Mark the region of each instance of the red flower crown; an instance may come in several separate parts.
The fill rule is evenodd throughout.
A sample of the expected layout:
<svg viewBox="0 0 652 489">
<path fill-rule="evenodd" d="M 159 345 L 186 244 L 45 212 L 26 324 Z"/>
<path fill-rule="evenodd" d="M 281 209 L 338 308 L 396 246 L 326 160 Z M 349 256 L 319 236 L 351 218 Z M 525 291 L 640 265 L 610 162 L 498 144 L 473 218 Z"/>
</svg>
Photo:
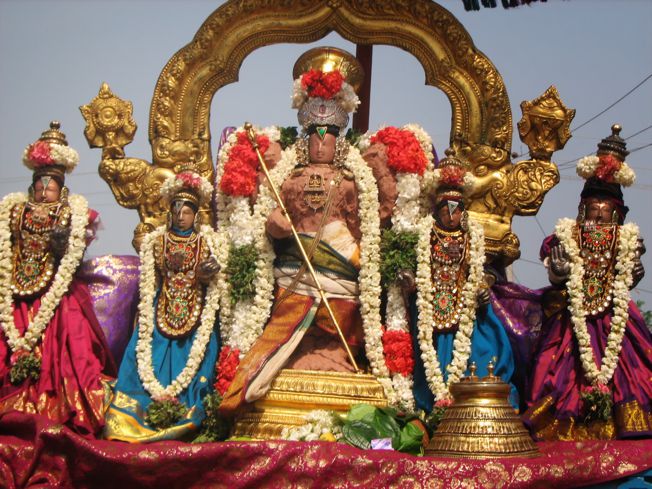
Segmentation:
<svg viewBox="0 0 652 489">
<path fill-rule="evenodd" d="M 319 70 L 311 69 L 301 76 L 301 83 L 302 87 L 307 93 L 309 97 L 319 97 L 326 100 L 333 98 L 341 89 L 344 82 L 344 78 L 340 71 L 336 70 L 328 72 L 323 72 Z"/>
</svg>

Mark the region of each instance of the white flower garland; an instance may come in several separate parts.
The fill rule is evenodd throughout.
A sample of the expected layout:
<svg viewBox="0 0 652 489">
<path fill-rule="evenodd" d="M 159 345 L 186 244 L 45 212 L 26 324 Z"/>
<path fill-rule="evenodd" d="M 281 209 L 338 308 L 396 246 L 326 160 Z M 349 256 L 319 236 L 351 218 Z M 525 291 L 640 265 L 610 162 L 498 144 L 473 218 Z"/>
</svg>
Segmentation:
<svg viewBox="0 0 652 489">
<path fill-rule="evenodd" d="M 580 159 L 576 167 L 576 172 L 581 178 L 588 179 L 594 176 L 597 169 L 600 165 L 599 157 L 595 155 L 590 155 Z M 619 170 L 614 173 L 613 178 L 614 182 L 626 187 L 631 186 L 635 181 L 636 177 L 634 172 L 628 164 L 623 161 Z"/>
<path fill-rule="evenodd" d="M 373 374 L 382 385 L 389 401 L 396 401 L 396 396 L 384 358 L 380 311 L 381 288 L 380 271 L 380 221 L 377 184 L 371 169 L 362 157 L 357 148 L 351 147 L 344 166 L 354 174 L 356 186 L 358 191 L 359 217 L 361 234 L 360 247 L 361 253 L 360 260 L 359 285 L 360 291 L 359 300 L 365 338 L 365 349 Z"/>
<path fill-rule="evenodd" d="M 433 286 L 431 272 L 431 258 L 430 243 L 434 219 L 429 217 L 422 220 L 417 251 L 417 277 L 418 337 L 427 380 L 436 402 L 450 398 L 449 385 L 459 381 L 466 371 L 471 351 L 471 341 L 476 313 L 476 295 L 484 277 L 485 246 L 483 226 L 472 219 L 468 219 L 469 251 L 469 274 L 462 290 L 463 307 L 453 344 L 454 348 L 452 361 L 446 368 L 449 377 L 445 383 L 434 342 L 433 301 Z"/>
<path fill-rule="evenodd" d="M 10 221 L 10 214 L 14 206 L 28 201 L 26 195 L 21 193 L 14 193 L 6 196 L 0 204 L 0 322 L 10 347 L 15 352 L 21 350 L 31 352 L 35 345 L 40 341 L 62 298 L 68 290 L 74 275 L 83 257 L 86 246 L 85 240 L 86 228 L 88 224 L 88 204 L 85 198 L 80 195 L 70 195 L 68 200 L 71 211 L 71 230 L 66 251 L 60 262 L 52 283 L 46 292 L 41 297 L 39 310 L 22 337 L 14 323 L 12 307 L 13 300 L 12 296 L 11 285 L 13 266 Z"/>
<path fill-rule="evenodd" d="M 396 176 L 397 198 L 392 213 L 392 228 L 400 233 L 407 232 L 418 232 L 420 220 L 428 213 L 428 207 L 421 203 L 423 185 L 422 180 L 416 173 L 398 172 Z M 388 287 L 387 294 L 386 325 L 387 329 L 409 332 L 408 315 L 399 286 L 393 284 Z M 405 376 L 399 373 L 393 373 L 391 377 L 393 388 L 396 396 L 388 401 L 392 404 L 408 411 L 414 411 L 415 403 L 412 391 L 413 381 L 413 375 Z M 433 173 L 433 163 L 432 140 L 422 127 L 416 124 L 407 124 L 400 129 L 411 131 L 419 143 L 427 159 L 426 173 Z M 365 134 L 358 144 L 362 151 L 369 149 L 373 134 Z"/>
<path fill-rule="evenodd" d="M 218 188 L 217 195 L 218 230 L 227 244 L 218 260 L 221 266 L 221 270 L 225 272 L 229 259 L 230 245 L 239 246 L 254 244 L 258 254 L 254 287 L 256 294 L 252 299 L 241 301 L 234 305 L 231 304 L 229 283 L 225 280 L 225 290 L 221 304 L 221 336 L 224 344 L 234 349 L 239 349 L 241 359 L 260 335 L 269 316 L 273 298 L 274 285 L 273 262 L 275 257 L 272 246 L 265 232 L 265 224 L 268 216 L 277 205 L 270 188 L 266 185 L 259 187 L 259 193 L 255 205 L 251 208 L 248 197 L 229 196 Z M 281 158 L 270 172 L 270 176 L 277 189 L 289 175 L 296 164 L 296 154 L 293 148 L 289 148 L 282 153 Z M 225 165 L 228 160 L 230 150 L 237 141 L 237 135 L 244 128 L 239 128 L 229 136 L 218 157 L 217 182 L 221 181 Z M 273 125 L 258 132 L 270 137 L 270 141 L 279 141 L 281 132 Z"/>
<path fill-rule="evenodd" d="M 60 165 L 64 167 L 66 173 L 70 173 L 75 168 L 79 161 L 79 157 L 78 152 L 71 147 L 50 142 L 49 143 L 50 157 L 56 165 Z M 23 164 L 29 169 L 33 171 L 37 168 L 45 165 L 40 164 L 31 159 L 30 155 L 33 145 L 32 143 L 25 148 L 23 155 Z"/>
<path fill-rule="evenodd" d="M 291 428 L 283 428 L 281 436 L 284 439 L 294 441 L 313 441 L 320 440 L 323 435 L 332 435 L 336 440 L 340 440 L 343 436 L 341 425 L 342 423 L 338 414 L 333 411 L 319 410 L 312 410 L 304 416 L 305 424 L 303 425 Z"/>
<path fill-rule="evenodd" d="M 175 398 L 186 389 L 197 373 L 205 354 L 215 322 L 216 314 L 219 308 L 220 296 L 224 294 L 223 281 L 219 277 L 211 281 L 207 288 L 205 303 L 203 307 L 199 325 L 185 366 L 176 378 L 168 386 L 163 387 L 156 377 L 153 369 L 152 356 L 152 343 L 154 328 L 154 303 L 156 292 L 156 277 L 154 251 L 154 244 L 166 231 L 166 226 L 160 226 L 143 239 L 140 255 L 141 264 L 140 269 L 139 291 L 140 291 L 138 336 L 136 351 L 138 373 L 144 387 L 155 401 L 160 401 L 170 397 Z M 211 227 L 203 225 L 200 232 L 213 256 L 218 255 L 220 250 L 225 245 Z"/>
<path fill-rule="evenodd" d="M 584 277 L 584 267 L 578 244 L 572 233 L 577 225 L 575 220 L 566 218 L 559 221 L 555 229 L 555 234 L 570 257 L 571 270 L 566 286 L 569 296 L 569 311 L 580 354 L 580 358 L 586 379 L 594 385 L 602 384 L 606 386 L 612 378 L 617 365 L 628 317 L 629 291 L 633 281 L 632 273 L 639 234 L 639 228 L 633 223 L 620 226 L 619 233 L 618 248 L 615 267 L 617 272 L 613 284 L 613 316 L 601 367 L 597 369 L 586 321 L 587 312 L 584 306 L 583 281 Z"/>
</svg>

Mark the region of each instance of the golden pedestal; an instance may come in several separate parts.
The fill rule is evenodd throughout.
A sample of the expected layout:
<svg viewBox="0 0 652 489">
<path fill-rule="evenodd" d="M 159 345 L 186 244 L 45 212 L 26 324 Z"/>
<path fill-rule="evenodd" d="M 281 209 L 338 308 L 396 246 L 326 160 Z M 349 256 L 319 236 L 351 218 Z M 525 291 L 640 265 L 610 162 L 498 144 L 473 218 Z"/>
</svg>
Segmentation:
<svg viewBox="0 0 652 489">
<path fill-rule="evenodd" d="M 270 390 L 264 397 L 253 403 L 252 409 L 238 416 L 233 431 L 233 436 L 244 436 L 259 439 L 280 439 L 283 428 L 291 428 L 305 424 L 304 415 L 313 410 L 330 410 L 346 414 L 353 405 L 362 403 L 378 406 L 387 406 L 387 400 L 381 384 L 372 375 L 335 372 L 299 370 L 286 369 L 281 371 L 273 382 Z"/>
<path fill-rule="evenodd" d="M 480 380 L 476 377 L 467 378 L 451 386 L 454 402 L 445 412 L 442 419 L 425 452 L 430 455 L 471 458 L 514 457 L 534 457 L 538 455 L 538 450 L 530 435 L 508 400 L 510 386 L 491 375 Z"/>
</svg>

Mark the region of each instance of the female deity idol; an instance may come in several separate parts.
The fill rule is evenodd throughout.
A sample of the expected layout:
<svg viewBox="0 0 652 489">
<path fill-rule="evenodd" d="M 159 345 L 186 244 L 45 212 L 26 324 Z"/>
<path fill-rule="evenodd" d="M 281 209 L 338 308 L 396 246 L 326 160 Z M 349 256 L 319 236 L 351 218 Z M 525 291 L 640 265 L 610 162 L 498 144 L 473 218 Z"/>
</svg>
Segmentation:
<svg viewBox="0 0 652 489">
<path fill-rule="evenodd" d="M 597 156 L 588 156 L 578 162 L 577 173 L 587 180 L 582 191 L 578 219 L 560 219 L 553 235 L 545 239 L 541 249 L 541 257 L 548 270 L 548 275 L 553 287 L 544 297 L 545 318 L 538 351 L 535 359 L 524 418 L 535 437 L 546 440 L 605 439 L 652 436 L 651 400 L 652 396 L 652 337 L 639 310 L 630 298 L 630 291 L 645 275 L 640 256 L 646 251 L 637 226 L 633 223 L 623 224 L 628 208 L 624 205 L 621 185 L 630 186 L 636 177 L 624 160 L 628 153 L 624 140 L 619 135 L 621 127 L 614 124 L 611 135 L 598 144 Z"/>
<path fill-rule="evenodd" d="M 494 313 L 490 301 L 489 287 L 490 277 L 485 271 L 484 231 L 481 224 L 469 218 L 464 208 L 464 193 L 473 187 L 473 177 L 466 169 L 464 162 L 450 148 L 435 173 L 434 214 L 422 220 L 417 247 L 417 261 L 416 280 L 407 273 L 403 278 L 404 293 L 409 308 L 415 361 L 413 390 L 416 406 L 429 412 L 435 408 L 445 408 L 450 402 L 449 386 L 464 377 L 472 363 L 476 363 L 478 375 L 486 375 L 489 362 L 494 363 L 494 374 L 510 384 L 514 370 L 514 358 L 506 331 Z M 518 409 L 518 394 L 512 384 L 510 402 Z"/>
<path fill-rule="evenodd" d="M 216 314 L 219 307 L 220 287 L 216 257 L 219 251 L 218 237 L 209 225 L 198 228 L 196 222 L 199 208 L 211 201 L 212 186 L 206 179 L 192 172 L 186 171 L 168 178 L 161 187 L 161 195 L 169 204 L 168 225 L 159 227 L 145 237 L 140 250 L 140 296 L 138 323 L 123 358 L 114 390 L 114 396 L 106 417 L 105 438 L 139 443 L 170 439 L 186 439 L 195 434 L 205 416 L 202 400 L 212 391 L 215 366 L 219 349 L 219 339 L 216 327 Z"/>
<path fill-rule="evenodd" d="M 94 313 L 88 288 L 74 277 L 87 246 L 93 239 L 97 213 L 89 209 L 87 201 L 80 195 L 69 195 L 63 178 L 74 169 L 79 159 L 77 152 L 69 146 L 58 122 L 54 121 L 38 140 L 26 148 L 22 161 L 34 174 L 28 195 L 17 193 L 6 196 L 0 204 L 0 372 L 0 414 L 15 410 L 42 415 L 67 426 L 83 436 L 93 437 L 103 426 L 107 395 L 110 391 L 108 383 L 115 374 L 115 369 L 103 334 Z"/>
</svg>

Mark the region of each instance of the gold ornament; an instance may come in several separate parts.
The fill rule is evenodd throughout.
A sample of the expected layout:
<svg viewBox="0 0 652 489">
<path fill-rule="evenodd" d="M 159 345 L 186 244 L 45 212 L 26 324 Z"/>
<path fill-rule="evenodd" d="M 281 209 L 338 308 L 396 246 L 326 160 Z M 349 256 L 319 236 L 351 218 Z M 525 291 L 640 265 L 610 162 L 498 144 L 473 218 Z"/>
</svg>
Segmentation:
<svg viewBox="0 0 652 489">
<path fill-rule="evenodd" d="M 245 436 L 257 439 L 280 439 L 283 428 L 299 427 L 305 423 L 304 416 L 314 410 L 332 410 L 342 414 L 348 412 L 353 405 L 362 403 L 380 407 L 388 405 L 382 385 L 370 374 L 353 374 L 338 372 L 291 370 L 285 369 L 274 379 L 270 391 L 262 398 L 254 403 L 252 410 L 242 414 L 236 419 L 233 436 Z"/>
<path fill-rule="evenodd" d="M 452 385 L 450 389 L 454 400 L 452 405 L 447 408 L 438 427 L 425 451 L 426 455 L 469 458 L 516 457 L 538 457 L 538 449 L 508 399 L 510 386 L 493 374 L 494 366 L 492 361 L 488 367 L 488 376 L 481 379 L 475 375 L 475 364 L 470 367 L 471 375 Z"/>
</svg>

